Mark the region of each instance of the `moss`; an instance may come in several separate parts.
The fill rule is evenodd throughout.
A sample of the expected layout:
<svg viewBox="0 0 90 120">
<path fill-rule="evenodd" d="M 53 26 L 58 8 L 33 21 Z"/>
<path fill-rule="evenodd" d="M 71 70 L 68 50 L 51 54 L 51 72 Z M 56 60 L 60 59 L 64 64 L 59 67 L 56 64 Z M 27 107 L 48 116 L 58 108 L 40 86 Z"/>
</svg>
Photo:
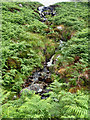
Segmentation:
<svg viewBox="0 0 90 120">
<path fill-rule="evenodd" d="M 13 69 L 11 68 L 16 69 L 20 69 L 21 67 L 21 62 L 18 60 L 12 58 L 8 58 L 6 62 L 6 64 L 8 67 L 8 69 Z"/>
</svg>

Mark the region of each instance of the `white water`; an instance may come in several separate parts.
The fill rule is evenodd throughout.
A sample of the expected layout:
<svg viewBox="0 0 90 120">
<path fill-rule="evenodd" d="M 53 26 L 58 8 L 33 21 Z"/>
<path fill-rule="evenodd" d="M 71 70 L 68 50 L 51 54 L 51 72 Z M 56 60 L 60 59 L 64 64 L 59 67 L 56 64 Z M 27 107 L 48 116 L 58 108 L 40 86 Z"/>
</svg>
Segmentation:
<svg viewBox="0 0 90 120">
<path fill-rule="evenodd" d="M 47 67 L 53 66 L 52 65 L 52 61 L 53 63 L 54 54 L 50 60 L 50 62 L 47 62 Z"/>
<path fill-rule="evenodd" d="M 60 2 L 70 2 L 72 0 L 30 0 L 32 1 L 36 1 L 41 3 L 45 6 L 47 6 Z"/>
</svg>

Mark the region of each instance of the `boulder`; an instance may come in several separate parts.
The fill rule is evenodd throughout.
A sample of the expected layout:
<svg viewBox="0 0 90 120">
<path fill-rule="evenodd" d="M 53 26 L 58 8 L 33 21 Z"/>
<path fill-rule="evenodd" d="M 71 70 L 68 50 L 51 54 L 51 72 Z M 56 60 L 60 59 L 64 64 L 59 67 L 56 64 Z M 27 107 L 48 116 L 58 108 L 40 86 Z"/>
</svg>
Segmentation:
<svg viewBox="0 0 90 120">
<path fill-rule="evenodd" d="M 20 92 L 20 95 L 24 90 L 28 91 L 26 90 L 32 91 L 32 90 L 36 92 L 37 93 L 39 93 L 43 91 L 43 89 L 47 87 L 47 84 L 44 82 L 39 83 L 41 84 L 37 83 L 33 83 L 27 87 L 23 88 Z"/>
<path fill-rule="evenodd" d="M 40 91 L 41 93 L 43 89 L 43 85 L 42 84 L 38 84 L 36 83 L 34 84 L 33 84 L 21 90 L 20 93 L 21 94 L 25 89 L 31 91 L 32 90 L 39 93 Z"/>
</svg>

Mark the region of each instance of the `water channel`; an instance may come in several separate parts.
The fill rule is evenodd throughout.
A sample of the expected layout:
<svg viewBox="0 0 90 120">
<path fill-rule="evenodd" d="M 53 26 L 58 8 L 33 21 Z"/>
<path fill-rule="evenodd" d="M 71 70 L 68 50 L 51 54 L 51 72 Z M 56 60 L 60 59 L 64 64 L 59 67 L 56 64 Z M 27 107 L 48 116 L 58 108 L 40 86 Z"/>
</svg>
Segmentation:
<svg viewBox="0 0 90 120">
<path fill-rule="evenodd" d="M 37 70 L 36 68 L 36 70 L 32 75 L 28 77 L 26 81 L 23 85 L 23 89 L 20 91 L 20 95 L 21 94 L 23 90 L 27 90 L 27 89 L 31 91 L 35 91 L 36 95 L 37 93 L 40 94 L 42 99 L 44 99 L 48 97 L 48 95 L 46 96 L 45 97 L 44 93 L 47 93 L 51 90 L 46 88 L 52 83 L 51 75 L 52 73 L 49 68 L 54 65 L 54 61 L 53 63 L 55 54 L 55 52 L 59 49 L 57 48 L 54 53 L 48 61 L 47 58 L 43 66 L 43 69 L 42 69 Z M 51 10 L 50 14 L 51 14 L 56 11 L 53 10 L 55 9 L 53 9 L 49 7 L 47 7 L 47 8 L 43 6 L 42 8 L 42 5 L 40 9 L 38 9 L 40 14 L 40 15 L 43 14 L 44 10 L 45 9 L 49 9 L 50 8 Z M 63 45 L 63 41 L 61 40 L 60 39 L 59 48 L 61 47 L 62 49 Z M 57 56 L 56 61 L 57 61 L 60 56 Z M 42 17 L 40 18 L 42 19 L 44 17 L 46 17 L 44 16 Z"/>
</svg>

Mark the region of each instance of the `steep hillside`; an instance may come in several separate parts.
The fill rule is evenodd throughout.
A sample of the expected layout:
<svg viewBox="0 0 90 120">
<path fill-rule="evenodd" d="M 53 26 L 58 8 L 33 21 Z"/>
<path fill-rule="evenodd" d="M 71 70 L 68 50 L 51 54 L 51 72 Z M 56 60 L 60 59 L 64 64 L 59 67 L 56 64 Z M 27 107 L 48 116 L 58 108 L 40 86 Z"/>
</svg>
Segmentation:
<svg viewBox="0 0 90 120">
<path fill-rule="evenodd" d="M 1 101 L 2 107 L 2 118 L 39 118 L 47 119 L 50 118 L 76 118 L 74 119 L 81 118 L 89 118 L 88 113 L 89 92 L 88 94 L 89 86 L 89 68 L 88 63 L 89 59 L 88 54 L 88 35 L 89 37 L 88 28 L 88 3 L 82 3 L 78 2 L 76 6 L 74 2 L 67 3 L 67 2 L 63 3 L 59 3 L 49 7 L 54 7 L 55 15 L 50 14 L 46 14 L 44 17 L 48 19 L 44 22 L 42 22 L 42 18 L 40 17 L 40 13 L 37 8 L 43 5 L 37 2 L 3 2 L 2 5 L 2 59 L 0 59 L 2 63 L 2 82 L 1 80 L 2 85 L 1 89 L 2 93 L 0 96 L 2 97 Z M 51 11 L 45 11 L 48 13 Z"/>
<path fill-rule="evenodd" d="M 19 90 L 20 92 L 20 86 L 22 83 L 25 77 L 26 77 L 31 74 L 34 69 L 35 71 L 35 68 L 40 68 L 44 67 L 42 66 L 45 60 L 44 52 L 45 48 L 47 48 L 46 53 L 46 57 L 49 53 L 50 54 L 52 55 L 54 51 L 56 43 L 52 40 L 48 38 L 45 37 L 44 33 L 44 29 L 48 28 L 48 26 L 43 23 L 39 21 L 40 19 L 38 12 L 36 8 L 41 4 L 37 3 L 22 3 L 22 6 L 24 7 L 19 7 L 19 3 L 3 3 L 2 10 L 2 18 L 3 16 L 2 27 L 3 31 L 2 32 L 2 58 L 3 76 L 4 82 L 2 83 L 4 86 L 4 87 L 17 91 Z M 51 55 L 47 56 L 49 57 Z M 50 45 L 52 44 L 53 46 Z M 19 80 L 20 78 L 20 82 Z"/>
</svg>

